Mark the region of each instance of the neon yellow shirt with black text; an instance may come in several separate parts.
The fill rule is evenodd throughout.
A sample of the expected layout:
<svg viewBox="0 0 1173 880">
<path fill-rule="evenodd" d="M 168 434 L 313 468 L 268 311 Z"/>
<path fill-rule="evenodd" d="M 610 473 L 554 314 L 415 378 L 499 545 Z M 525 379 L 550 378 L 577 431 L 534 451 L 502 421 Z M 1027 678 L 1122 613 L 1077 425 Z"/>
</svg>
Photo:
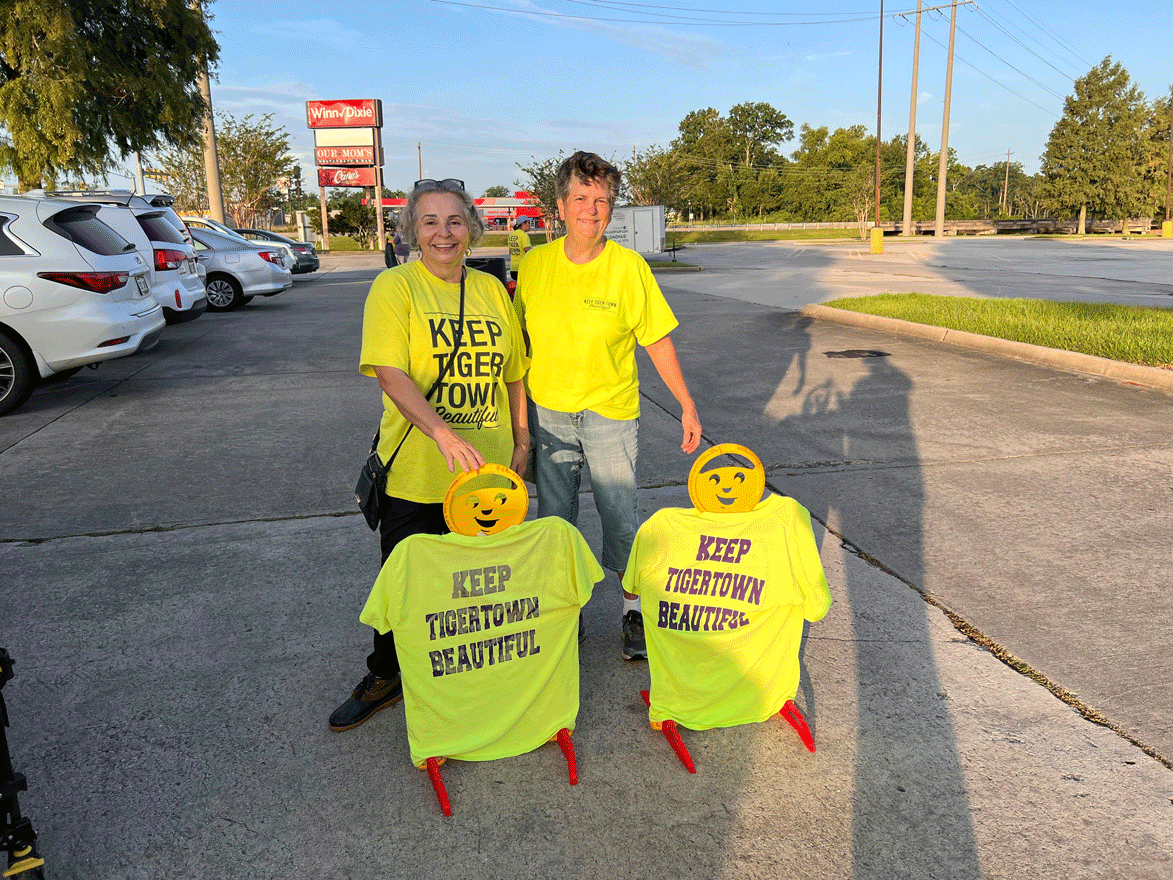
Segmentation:
<svg viewBox="0 0 1173 880">
<path fill-rule="evenodd" d="M 647 346 L 665 337 L 679 325 L 644 259 L 640 254 L 607 240 L 601 255 L 583 266 L 571 262 L 565 255 L 563 239 L 532 249 L 522 261 L 514 302 L 530 340 L 531 363 L 526 386 L 533 401 L 542 407 L 561 412 L 592 411 L 609 419 L 630 420 L 640 415 L 636 345 Z"/>
<path fill-rule="evenodd" d="M 523 378 L 527 364 L 520 324 L 502 284 L 490 275 L 469 268 L 465 286 L 465 332 L 453 366 L 429 401 L 438 414 L 489 461 L 509 466 L 514 445 L 506 384 Z M 430 274 L 421 260 L 384 270 L 373 282 L 365 304 L 359 371 L 373 377 L 377 365 L 403 369 L 424 395 L 429 391 L 453 350 L 460 313 L 460 285 L 443 281 Z M 392 466 L 385 489 L 388 495 L 421 503 L 441 503 L 453 477 L 435 443 L 420 430 L 412 429 Z M 379 455 L 386 463 L 410 425 L 387 395 L 383 394 L 384 411 L 380 424 Z"/>
</svg>

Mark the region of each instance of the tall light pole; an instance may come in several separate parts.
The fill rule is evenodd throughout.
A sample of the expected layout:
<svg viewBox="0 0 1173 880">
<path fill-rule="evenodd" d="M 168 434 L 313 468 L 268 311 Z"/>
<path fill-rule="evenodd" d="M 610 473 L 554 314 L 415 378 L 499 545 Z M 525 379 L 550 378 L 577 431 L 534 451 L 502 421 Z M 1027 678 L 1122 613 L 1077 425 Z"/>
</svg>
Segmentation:
<svg viewBox="0 0 1173 880">
<path fill-rule="evenodd" d="M 219 223 L 224 223 L 225 219 L 218 155 L 214 126 L 210 88 L 205 59 L 201 66 L 198 85 L 207 108 L 204 123 L 204 160 L 210 216 Z M 202 15 L 202 8 L 200 0 L 191 0 L 190 7 Z"/>
<path fill-rule="evenodd" d="M 947 70 L 942 129 L 941 151 L 939 161 L 938 187 L 934 235 L 938 238 L 944 237 L 944 220 L 948 153 L 949 119 L 950 115 L 951 91 L 957 10 L 957 0 L 953 0 L 952 5 L 950 33 L 948 52 Z"/>
<path fill-rule="evenodd" d="M 918 91 L 919 50 L 921 30 L 921 14 L 922 0 L 917 0 L 913 63 L 908 136 L 906 150 L 906 167 L 902 235 L 909 236 L 913 235 L 911 222 L 915 163 L 916 118 Z"/>
<path fill-rule="evenodd" d="M 884 17 L 884 1 L 880 0 L 879 48 L 878 57 L 876 149 L 875 172 L 875 226 L 879 227 L 880 219 L 881 153 L 881 116 L 882 82 L 883 31 Z"/>
</svg>

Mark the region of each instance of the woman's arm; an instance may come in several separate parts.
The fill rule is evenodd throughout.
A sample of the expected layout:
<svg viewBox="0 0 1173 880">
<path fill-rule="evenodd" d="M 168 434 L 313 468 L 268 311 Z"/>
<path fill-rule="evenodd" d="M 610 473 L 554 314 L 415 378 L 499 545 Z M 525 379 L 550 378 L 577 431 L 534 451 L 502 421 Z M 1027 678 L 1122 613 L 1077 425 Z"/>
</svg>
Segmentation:
<svg viewBox="0 0 1173 880">
<path fill-rule="evenodd" d="M 458 463 L 463 471 L 477 470 L 485 463 L 479 451 L 455 432 L 439 415 L 404 371 L 395 367 L 374 366 L 380 386 L 406 419 L 419 430 L 434 441 L 447 463 L 450 472 L 455 472 L 455 467 Z"/>
<path fill-rule="evenodd" d="M 514 445 L 510 467 L 517 474 L 524 476 L 531 439 L 528 427 L 528 414 L 526 396 L 523 381 L 519 381 L 506 383 L 509 401 L 509 407 L 513 432 Z"/>
<path fill-rule="evenodd" d="M 682 408 L 682 416 L 683 438 L 681 448 L 686 454 L 691 454 L 698 447 L 702 434 L 702 430 L 696 408 L 688 391 L 670 335 L 644 347 L 661 378 L 665 383 Z"/>
</svg>

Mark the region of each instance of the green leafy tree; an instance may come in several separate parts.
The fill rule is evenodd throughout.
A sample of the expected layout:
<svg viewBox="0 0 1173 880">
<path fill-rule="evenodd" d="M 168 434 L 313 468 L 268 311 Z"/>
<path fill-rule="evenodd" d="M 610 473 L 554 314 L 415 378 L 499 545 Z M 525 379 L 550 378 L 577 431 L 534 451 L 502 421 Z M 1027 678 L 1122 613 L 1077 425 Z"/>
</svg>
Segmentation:
<svg viewBox="0 0 1173 880">
<path fill-rule="evenodd" d="M 1094 217 L 1120 219 L 1140 216 L 1155 209 L 1153 142 L 1148 133 L 1152 111 L 1122 65 L 1112 62 L 1110 56 L 1075 82 L 1074 93 L 1066 98 L 1063 115 L 1052 130 L 1042 157 L 1041 172 L 1045 179 L 1042 197 L 1054 212 L 1070 215 L 1079 212 L 1079 231 L 1084 233 L 1089 213 Z"/>
<path fill-rule="evenodd" d="M 205 64 L 215 62 L 219 48 L 199 10 L 192 10 L 186 0 L 4 0 L 0 38 L 0 165 L 16 174 L 22 190 L 52 183 L 63 176 L 101 175 L 113 167 L 116 158 L 169 145 L 183 147 L 200 141 L 206 107 L 197 85 Z"/>
<path fill-rule="evenodd" d="M 652 146 L 635 156 L 623 170 L 628 192 L 633 205 L 663 205 L 670 209 L 679 210 L 688 204 L 686 175 L 682 164 L 675 151 L 656 146 Z"/>
<path fill-rule="evenodd" d="M 377 233 L 377 220 L 370 204 L 362 204 L 367 190 L 349 189 L 347 190 L 333 190 L 328 199 L 329 227 L 331 235 L 339 234 L 348 236 L 364 247 L 371 247 Z"/>
<path fill-rule="evenodd" d="M 557 215 L 557 203 L 555 179 L 558 168 L 565 159 L 560 152 L 558 156 L 545 158 L 540 160 L 531 156 L 531 164 L 527 166 L 517 162 L 518 168 L 527 178 L 515 182 L 518 187 L 530 193 L 534 203 L 539 209 L 544 221 L 546 238 L 549 242 L 554 234 Z"/>
<path fill-rule="evenodd" d="M 225 208 L 236 226 L 246 226 L 255 222 L 256 215 L 262 211 L 282 204 L 285 197 L 279 180 L 292 174 L 296 162 L 289 154 L 289 133 L 282 127 L 273 125 L 270 113 L 256 119 L 251 113 L 239 120 L 226 113 L 217 113 L 217 143 Z M 181 210 L 207 211 L 207 189 L 202 147 L 197 145 L 182 150 L 174 149 L 159 155 L 159 164 L 167 175 L 169 186 Z"/>
<path fill-rule="evenodd" d="M 217 121 L 217 145 L 220 158 L 222 187 L 225 208 L 238 226 L 253 223 L 258 212 L 281 204 L 281 195 L 278 189 L 278 180 L 291 174 L 295 161 L 289 154 L 289 133 L 282 127 L 273 127 L 271 113 L 256 119 L 251 113 L 238 120 L 228 114 L 222 114 Z"/>
<path fill-rule="evenodd" d="M 508 198 L 512 196 L 512 192 L 507 186 L 501 185 L 495 185 L 487 188 L 482 195 L 483 198 Z"/>
</svg>

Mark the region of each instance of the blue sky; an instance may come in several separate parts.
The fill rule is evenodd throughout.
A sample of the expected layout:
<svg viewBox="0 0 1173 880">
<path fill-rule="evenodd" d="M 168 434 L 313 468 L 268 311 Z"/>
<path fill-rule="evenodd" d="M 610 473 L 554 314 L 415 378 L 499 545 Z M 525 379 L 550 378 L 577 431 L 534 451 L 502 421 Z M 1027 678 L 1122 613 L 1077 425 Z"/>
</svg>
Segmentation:
<svg viewBox="0 0 1173 880">
<path fill-rule="evenodd" d="M 381 98 L 384 106 L 385 179 L 390 188 L 404 188 L 418 177 L 417 142 L 425 177 L 461 177 L 476 196 L 491 184 L 510 186 L 522 176 L 516 164 L 580 148 L 623 158 L 652 144 L 667 145 L 687 112 L 711 106 L 724 114 L 736 103 L 767 101 L 800 126 L 876 125 L 879 0 L 820 2 L 697 0 L 626 2 L 615 0 L 410 0 L 342 6 L 297 0 L 219 0 L 210 7 L 222 54 L 212 82 L 213 103 L 236 116 L 269 113 L 290 131 L 293 150 L 312 179 L 312 135 L 304 124 L 306 99 Z M 982 0 L 959 8 L 949 144 L 967 165 L 994 164 L 1007 155 L 1033 173 L 1074 81 L 1107 55 L 1122 63 L 1149 100 L 1166 93 L 1173 79 L 1173 2 Z M 882 138 L 908 129 L 914 28 L 915 0 L 885 0 Z M 947 9 L 923 15 L 916 131 L 936 150 L 940 144 L 949 24 Z"/>
</svg>

